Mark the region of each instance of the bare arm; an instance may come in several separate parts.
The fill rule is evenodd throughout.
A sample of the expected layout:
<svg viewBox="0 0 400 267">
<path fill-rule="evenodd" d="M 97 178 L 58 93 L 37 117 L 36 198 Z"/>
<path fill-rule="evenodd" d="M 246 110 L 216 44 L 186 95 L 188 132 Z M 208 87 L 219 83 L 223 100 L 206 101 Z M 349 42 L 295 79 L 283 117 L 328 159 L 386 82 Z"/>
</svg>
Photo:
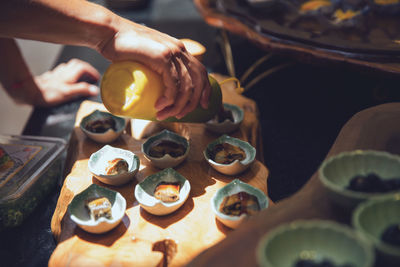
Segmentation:
<svg viewBox="0 0 400 267">
<path fill-rule="evenodd" d="M 0 53 L 2 61 L 0 65 L 0 81 L 7 92 L 17 103 L 28 103 L 28 100 L 34 98 L 34 92 L 26 92 L 23 90 L 21 90 L 23 84 L 28 85 L 34 83 L 33 78 L 14 40 L 6 38 L 0 38 Z"/>
<path fill-rule="evenodd" d="M 29 39 L 55 43 L 86 46 L 97 49 L 103 45 L 101 43 L 110 38 L 117 32 L 112 26 L 112 19 L 117 16 L 110 11 L 98 5 L 82 0 L 13 0 L 11 1 L 0 1 L 0 35 L 4 37 Z"/>
<path fill-rule="evenodd" d="M 79 96 L 98 95 L 98 89 L 96 86 L 79 80 L 84 77 L 89 80 L 96 81 L 101 77 L 96 69 L 87 63 L 77 59 L 73 59 L 66 63 L 62 63 L 52 70 L 46 72 L 39 76 L 33 77 L 24 61 L 17 45 L 13 39 L 4 38 L 0 38 L 0 57 L 2 60 L 0 66 L 0 82 L 13 100 L 17 103 L 34 105 L 35 106 L 48 106 L 55 105 L 70 100 Z"/>
<path fill-rule="evenodd" d="M 7 37 L 18 37 L 59 43 L 88 46 L 96 50 L 111 61 L 130 60 L 141 62 L 162 75 L 164 83 L 166 88 L 163 95 L 156 104 L 159 119 L 164 119 L 170 116 L 182 117 L 196 107 L 200 101 L 203 107 L 207 107 L 210 88 L 205 67 L 186 51 L 182 42 L 172 37 L 122 18 L 103 7 L 89 2 L 78 0 L 34 0 L 30 1 L 24 0 L 0 1 L 0 35 Z"/>
</svg>

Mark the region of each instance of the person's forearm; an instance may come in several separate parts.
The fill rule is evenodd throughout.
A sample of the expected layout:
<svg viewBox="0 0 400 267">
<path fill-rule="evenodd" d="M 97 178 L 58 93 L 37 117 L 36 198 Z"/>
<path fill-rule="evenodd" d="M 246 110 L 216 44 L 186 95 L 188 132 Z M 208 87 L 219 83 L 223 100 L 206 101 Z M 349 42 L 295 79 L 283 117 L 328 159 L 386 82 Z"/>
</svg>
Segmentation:
<svg viewBox="0 0 400 267">
<path fill-rule="evenodd" d="M 13 39 L 4 38 L 0 38 L 0 56 L 1 60 L 0 69 L 0 82 L 6 90 L 9 95 L 18 103 L 28 103 L 35 98 L 35 91 L 34 80 L 28 68 L 16 43 Z M 32 90 L 25 89 L 30 87 Z"/>
<path fill-rule="evenodd" d="M 19 0 L 14 0 L 10 1 L 0 1 L 0 36 L 11 38 L 20 38 L 74 45 L 88 46 L 99 51 L 109 39 L 113 37 L 116 32 L 114 25 L 119 23 L 120 18 L 110 11 L 96 4 L 80 0 Z"/>
</svg>

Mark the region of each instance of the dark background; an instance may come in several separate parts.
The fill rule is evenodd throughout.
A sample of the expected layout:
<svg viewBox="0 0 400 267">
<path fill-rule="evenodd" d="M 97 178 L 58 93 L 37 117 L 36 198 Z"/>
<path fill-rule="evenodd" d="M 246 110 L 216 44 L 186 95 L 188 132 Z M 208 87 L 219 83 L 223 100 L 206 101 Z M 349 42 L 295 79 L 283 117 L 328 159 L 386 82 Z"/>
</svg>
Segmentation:
<svg viewBox="0 0 400 267">
<path fill-rule="evenodd" d="M 324 158 L 344 123 L 357 112 L 366 108 L 383 103 L 400 100 L 399 88 L 400 82 L 399 78 L 342 65 L 320 64 L 307 64 L 276 53 L 271 59 L 260 66 L 248 80 L 250 80 L 269 68 L 288 62 L 293 63 L 286 68 L 270 75 L 251 88 L 245 95 L 256 100 L 260 111 L 265 164 L 270 171 L 268 179 L 269 195 L 274 202 L 289 196 L 301 188 L 316 170 Z M 228 74 L 219 42 L 220 38 L 220 31 L 206 24 L 195 8 L 192 0 L 152 0 L 145 7 L 137 9 L 113 10 L 122 16 L 169 34 L 177 38 L 188 38 L 199 41 L 208 49 L 203 61 L 209 72 Z M 51 217 L 57 201 L 63 177 L 60 173 L 60 183 L 37 208 L 34 215 L 30 216 L 21 226 L 0 233 L 0 266 L 46 266 L 49 258 L 56 245 L 52 236 L 50 228 Z M 24 134 L 61 137 L 67 140 L 73 127 L 75 114 L 82 100 L 82 98 L 54 108 L 46 109 L 35 109 L 24 130 Z M 254 62 L 267 53 L 247 40 L 240 37 L 228 34 L 231 43 L 235 65 L 236 74 L 239 78 Z M 57 60 L 57 64 L 75 57 L 88 61 L 103 74 L 109 63 L 97 53 L 87 48 L 66 46 Z M 94 1 L 103 4 L 104 1 Z"/>
</svg>

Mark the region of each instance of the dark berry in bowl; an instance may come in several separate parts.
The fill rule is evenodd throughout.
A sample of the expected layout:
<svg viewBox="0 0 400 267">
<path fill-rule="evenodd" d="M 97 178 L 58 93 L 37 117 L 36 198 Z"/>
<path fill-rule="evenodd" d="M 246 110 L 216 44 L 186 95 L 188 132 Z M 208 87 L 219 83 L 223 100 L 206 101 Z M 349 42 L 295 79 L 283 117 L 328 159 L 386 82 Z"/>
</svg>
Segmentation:
<svg viewBox="0 0 400 267">
<path fill-rule="evenodd" d="M 386 228 L 384 232 L 382 233 L 381 237 L 382 241 L 383 241 L 391 245 L 397 246 L 400 247 L 400 224 L 393 224 Z"/>
<path fill-rule="evenodd" d="M 358 175 L 352 178 L 347 188 L 353 191 L 370 193 L 385 192 L 385 187 L 383 182 L 381 178 L 377 175 L 373 173 L 371 173 L 365 176 L 363 175 Z"/>
</svg>

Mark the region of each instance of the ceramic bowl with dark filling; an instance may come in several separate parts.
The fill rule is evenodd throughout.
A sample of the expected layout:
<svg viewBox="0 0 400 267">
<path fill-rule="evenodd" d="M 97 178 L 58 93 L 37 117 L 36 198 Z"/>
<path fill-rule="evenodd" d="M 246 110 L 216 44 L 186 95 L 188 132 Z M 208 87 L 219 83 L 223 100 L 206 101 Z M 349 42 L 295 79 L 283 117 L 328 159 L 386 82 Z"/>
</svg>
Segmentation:
<svg viewBox="0 0 400 267">
<path fill-rule="evenodd" d="M 246 170 L 251 164 L 255 159 L 256 153 L 256 149 L 247 142 L 227 135 L 223 135 L 209 144 L 203 152 L 205 158 L 208 163 L 217 171 L 227 175 L 235 175 L 240 173 Z"/>
<path fill-rule="evenodd" d="M 367 239 L 372 242 L 378 252 L 381 262 L 379 266 L 398 266 L 400 259 L 400 194 L 394 195 L 396 196 L 364 202 L 357 207 L 353 213 L 352 223 L 356 230 L 362 234 Z"/>
<path fill-rule="evenodd" d="M 300 220 L 282 225 L 270 231 L 261 238 L 256 251 L 258 266 L 272 266 L 277 267 L 300 266 L 341 266 L 364 267 L 372 267 L 374 263 L 374 253 L 371 244 L 349 227 L 335 222 L 319 220 L 312 220 L 304 221 Z M 321 265 L 324 261 L 326 265 Z"/>
<path fill-rule="evenodd" d="M 97 142 L 102 143 L 110 143 L 114 141 L 121 135 L 124 130 L 126 126 L 126 119 L 119 117 L 107 112 L 97 110 L 83 118 L 80 124 L 81 130 L 91 139 Z"/>
<path fill-rule="evenodd" d="M 174 167 L 178 165 L 184 161 L 187 157 L 189 153 L 189 148 L 190 148 L 188 140 L 182 136 L 168 130 L 164 130 L 148 138 L 142 145 L 142 151 L 145 157 L 156 167 L 162 169 L 167 168 Z"/>
<path fill-rule="evenodd" d="M 225 225 L 231 228 L 236 228 L 248 217 L 268 207 L 269 201 L 265 194 L 261 190 L 239 180 L 240 179 L 236 179 L 220 189 L 219 189 L 211 199 L 211 206 L 214 213 L 218 220 L 222 222 Z M 236 208 L 240 205 L 240 210 L 232 210 L 232 208 Z"/>
<path fill-rule="evenodd" d="M 89 160 L 88 165 L 90 171 L 97 179 L 106 184 L 112 185 L 116 186 L 124 184 L 132 180 L 139 169 L 140 163 L 138 156 L 131 151 L 106 145 L 102 148 L 96 152 L 91 155 Z"/>
<path fill-rule="evenodd" d="M 400 193 L 400 156 L 383 151 L 365 150 L 354 150 L 356 151 L 343 152 L 324 160 L 319 169 L 318 176 L 326 191 L 330 199 L 336 204 L 346 209 L 351 210 L 364 201 L 388 196 Z"/>
<path fill-rule="evenodd" d="M 236 105 L 224 103 L 224 113 L 218 115 L 213 119 L 205 123 L 207 129 L 212 132 L 219 134 L 225 134 L 230 133 L 238 129 L 242 121 L 243 121 L 244 115 L 243 109 Z"/>
</svg>

